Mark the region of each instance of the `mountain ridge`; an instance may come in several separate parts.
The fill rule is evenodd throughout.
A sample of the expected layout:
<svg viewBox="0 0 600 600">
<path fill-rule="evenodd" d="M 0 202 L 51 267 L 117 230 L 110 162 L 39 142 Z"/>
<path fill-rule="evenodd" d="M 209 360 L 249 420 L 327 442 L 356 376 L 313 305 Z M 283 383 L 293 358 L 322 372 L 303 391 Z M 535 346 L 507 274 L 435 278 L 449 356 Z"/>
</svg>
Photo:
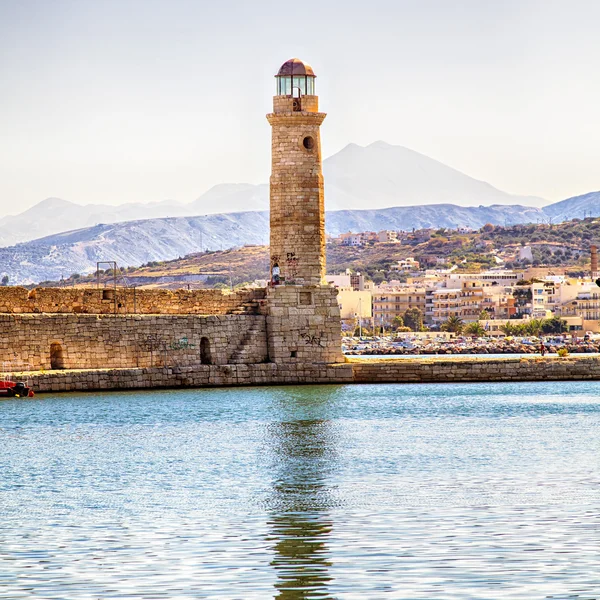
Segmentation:
<svg viewBox="0 0 600 600">
<path fill-rule="evenodd" d="M 323 161 L 326 210 L 353 210 L 447 203 L 468 206 L 499 204 L 537 205 L 544 203 L 543 199 L 509 194 L 414 150 L 380 141 L 364 146 L 350 144 Z M 223 183 L 215 185 L 191 202 L 187 203 L 165 200 L 146 203 L 126 203 L 116 206 L 105 204 L 79 204 L 58 198 L 48 198 L 21 213 L 0 218 L 0 246 L 7 246 L 61 232 L 106 223 L 122 222 L 147 218 L 159 218 L 239 212 L 250 210 L 268 210 L 269 196 L 268 184 Z"/>
<path fill-rule="evenodd" d="M 205 249 L 217 250 L 249 244 L 268 244 L 269 216 L 268 211 L 245 211 L 237 213 L 221 213 L 196 217 L 173 217 L 137 220 L 120 223 L 101 224 L 60 233 L 0 249 L 0 275 L 7 274 L 11 283 L 34 283 L 49 279 L 59 279 L 74 272 L 88 273 L 95 269 L 96 261 L 114 260 L 121 266 L 135 266 L 152 261 L 169 260 Z M 338 235 L 344 232 L 387 229 L 454 228 L 465 226 L 477 229 L 488 223 L 496 225 L 508 225 L 520 223 L 546 222 L 548 216 L 542 209 L 524 206 L 498 205 L 475 207 L 460 207 L 449 204 L 378 209 L 331 211 L 326 214 L 326 230 L 329 235 Z M 585 196 L 592 197 L 597 204 L 600 216 L 600 191 Z M 568 207 L 568 198 L 562 205 Z"/>
</svg>

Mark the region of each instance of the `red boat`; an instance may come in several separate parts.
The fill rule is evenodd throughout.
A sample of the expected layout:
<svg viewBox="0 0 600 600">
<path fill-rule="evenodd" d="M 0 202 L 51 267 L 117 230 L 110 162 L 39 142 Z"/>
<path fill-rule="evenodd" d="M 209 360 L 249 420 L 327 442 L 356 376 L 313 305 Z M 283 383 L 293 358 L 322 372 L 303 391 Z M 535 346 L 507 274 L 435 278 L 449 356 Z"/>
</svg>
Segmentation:
<svg viewBox="0 0 600 600">
<path fill-rule="evenodd" d="M 33 397 L 34 395 L 33 389 L 22 382 L 15 382 L 7 380 L 0 380 L 0 399 L 6 397 Z"/>
</svg>

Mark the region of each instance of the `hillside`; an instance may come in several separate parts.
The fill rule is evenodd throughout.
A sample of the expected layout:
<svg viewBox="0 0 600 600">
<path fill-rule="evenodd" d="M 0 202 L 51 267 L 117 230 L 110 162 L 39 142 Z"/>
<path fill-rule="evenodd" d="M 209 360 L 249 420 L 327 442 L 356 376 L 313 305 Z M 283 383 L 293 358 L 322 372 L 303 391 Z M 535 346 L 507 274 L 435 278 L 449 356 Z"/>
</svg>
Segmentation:
<svg viewBox="0 0 600 600">
<path fill-rule="evenodd" d="M 406 148 L 379 141 L 364 147 L 351 143 L 336 154 L 326 159 L 323 164 L 326 206 L 327 211 L 347 209 L 352 210 L 375 209 L 451 203 L 462 207 L 499 204 L 541 206 L 545 202 L 539 198 L 514 196 L 475 179 L 435 160 Z M 193 202 L 183 203 L 170 200 L 146 203 L 128 203 L 117 206 L 107 204 L 83 205 L 56 198 L 48 198 L 22 213 L 0 218 L 0 246 L 7 246 L 70 230 L 141 219 L 207 215 L 211 214 L 268 210 L 269 189 L 267 184 L 254 185 L 241 183 L 216 185 Z M 453 206 L 446 208 L 446 226 L 461 219 L 461 214 L 453 214 Z M 420 226 L 422 219 L 410 226 Z"/>
<path fill-rule="evenodd" d="M 212 250 L 252 243 L 266 243 L 268 239 L 268 213 L 248 212 L 231 215 L 218 214 L 201 217 L 186 217 L 127 222 L 72 231 L 5 248 L 0 248 L 0 275 L 7 274 L 12 283 L 33 283 L 49 279 L 57 280 L 73 273 L 88 273 L 96 270 L 96 261 L 115 261 L 121 266 L 138 265 L 149 262 L 176 258 L 207 248 Z"/>
<path fill-rule="evenodd" d="M 268 242 L 268 212 L 242 212 L 192 217 L 154 219 L 102 225 L 71 231 L 0 249 L 0 276 L 8 275 L 11 282 L 28 284 L 50 279 L 56 280 L 74 273 L 86 274 L 96 269 L 96 261 L 115 261 L 123 267 L 136 266 L 152 261 L 172 260 L 204 249 L 213 251 L 251 244 L 264 244 Z M 477 230 L 487 223 L 504 226 L 514 223 L 528 223 L 546 220 L 546 214 L 539 209 L 530 207 L 499 205 L 487 207 L 460 207 L 449 205 L 435 205 L 356 211 L 345 210 L 329 212 L 326 219 L 327 233 L 335 236 L 348 231 L 377 231 L 383 229 L 406 230 L 429 228 L 456 228 L 463 225 Z"/>
<path fill-rule="evenodd" d="M 600 221 L 588 219 L 573 221 L 559 225 L 525 225 L 489 227 L 477 232 L 466 234 L 440 229 L 432 233 L 421 231 L 406 235 L 402 243 L 371 244 L 364 247 L 352 247 L 335 244 L 327 244 L 327 264 L 329 273 L 343 272 L 347 268 L 366 274 L 368 278 L 378 281 L 407 277 L 393 270 L 397 260 L 413 256 L 425 266 L 435 267 L 438 259 L 445 259 L 447 267 L 456 265 L 459 270 L 474 271 L 500 266 L 523 268 L 532 264 L 518 259 L 519 249 L 526 244 L 532 248 L 534 258 L 533 266 L 568 268 L 580 274 L 587 269 L 589 248 L 592 243 L 600 243 Z M 120 284 L 173 287 L 192 286 L 211 286 L 215 284 L 237 285 L 268 277 L 269 252 L 267 246 L 248 245 L 240 248 L 191 254 L 185 257 L 163 262 L 152 261 L 143 267 L 123 269 L 119 279 Z M 67 279 L 66 284 L 95 284 L 94 276 Z"/>
<path fill-rule="evenodd" d="M 171 260 L 203 249 L 217 250 L 250 244 L 264 244 L 268 242 L 268 212 L 242 212 L 192 217 L 162 218 L 102 225 L 65 232 L 9 247 L 0 248 L 0 275 L 8 274 L 11 282 L 28 284 L 48 279 L 59 279 L 75 272 L 84 274 L 95 270 L 97 261 L 115 261 L 122 266 L 135 266 L 152 261 Z M 443 206 L 394 208 L 379 210 L 331 212 L 327 214 L 326 222 L 327 234 L 334 235 L 349 231 L 392 229 L 418 229 L 424 227 L 454 227 L 466 223 L 473 228 L 478 228 L 486 223 L 527 222 L 541 218 L 539 209 L 516 206 L 468 207 Z"/>
<path fill-rule="evenodd" d="M 566 221 L 575 218 L 584 218 L 587 216 L 600 216 L 600 191 L 598 191 L 574 197 L 546 206 L 542 211 L 549 217 L 551 217 L 553 222 L 557 222 Z"/>
</svg>

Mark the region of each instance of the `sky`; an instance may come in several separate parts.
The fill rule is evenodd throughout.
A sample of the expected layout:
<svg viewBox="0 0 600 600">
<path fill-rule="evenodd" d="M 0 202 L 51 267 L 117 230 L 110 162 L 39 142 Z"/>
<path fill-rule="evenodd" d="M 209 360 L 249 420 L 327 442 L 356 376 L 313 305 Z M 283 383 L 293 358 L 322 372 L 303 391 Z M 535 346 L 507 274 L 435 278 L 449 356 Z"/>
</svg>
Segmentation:
<svg viewBox="0 0 600 600">
<path fill-rule="evenodd" d="M 598 36 L 599 0 L 401 0 L 280 2 L 259 0 L 0 0 L 0 215 L 17 213 L 50 196 L 85 204 L 172 200 L 191 202 L 216 183 L 267 183 L 270 170 L 270 128 L 264 116 L 271 108 L 277 68 L 291 56 L 308 61 L 315 69 L 321 109 L 329 114 L 322 128 L 323 156 L 329 156 L 350 143 L 366 145 L 378 140 L 411 148 L 510 193 L 540 196 L 551 202 L 600 189 L 600 44 Z"/>
</svg>

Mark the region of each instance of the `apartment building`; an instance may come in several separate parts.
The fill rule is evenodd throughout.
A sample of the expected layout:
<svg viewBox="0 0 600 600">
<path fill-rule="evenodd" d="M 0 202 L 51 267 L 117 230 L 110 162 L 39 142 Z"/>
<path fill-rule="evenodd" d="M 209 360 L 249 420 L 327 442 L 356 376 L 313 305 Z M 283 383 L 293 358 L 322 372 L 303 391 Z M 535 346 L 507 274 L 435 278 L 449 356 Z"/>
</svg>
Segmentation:
<svg viewBox="0 0 600 600">
<path fill-rule="evenodd" d="M 398 232 L 391 230 L 383 230 L 378 232 L 377 236 L 377 240 L 381 243 L 396 243 L 399 241 L 398 236 Z"/>
<path fill-rule="evenodd" d="M 419 261 L 416 260 L 412 257 L 408 257 L 397 261 L 397 265 L 396 270 L 403 272 L 414 272 L 419 271 L 420 267 Z"/>
<path fill-rule="evenodd" d="M 395 316 L 402 316 L 409 308 L 417 308 L 425 314 L 426 298 L 426 292 L 425 288 L 411 287 L 400 287 L 394 288 L 383 286 L 378 286 L 373 293 L 373 316 L 376 324 L 383 324 L 388 327 L 393 323 Z"/>
<path fill-rule="evenodd" d="M 573 317 L 579 317 L 583 319 L 587 330 L 596 331 L 600 328 L 599 324 L 600 320 L 600 289 L 596 285 L 594 290 L 591 286 L 589 288 L 578 292 L 575 298 L 568 300 L 560 306 L 559 313 L 562 318 Z"/>
<path fill-rule="evenodd" d="M 486 287 L 493 286 L 514 286 L 519 281 L 523 280 L 524 276 L 522 272 L 517 272 L 509 270 L 502 270 L 491 270 L 479 273 L 449 273 L 445 275 L 447 279 L 449 288 L 451 284 L 459 284 L 466 281 L 475 281 L 480 282 L 482 286 Z M 459 285 L 453 286 L 451 287 L 460 287 Z"/>
</svg>

